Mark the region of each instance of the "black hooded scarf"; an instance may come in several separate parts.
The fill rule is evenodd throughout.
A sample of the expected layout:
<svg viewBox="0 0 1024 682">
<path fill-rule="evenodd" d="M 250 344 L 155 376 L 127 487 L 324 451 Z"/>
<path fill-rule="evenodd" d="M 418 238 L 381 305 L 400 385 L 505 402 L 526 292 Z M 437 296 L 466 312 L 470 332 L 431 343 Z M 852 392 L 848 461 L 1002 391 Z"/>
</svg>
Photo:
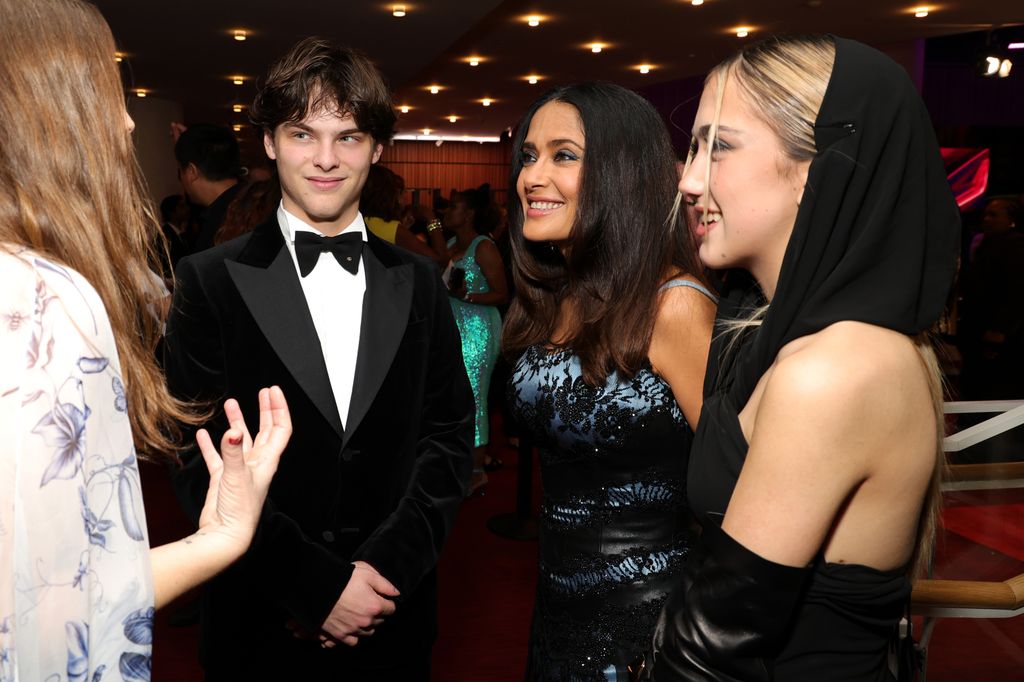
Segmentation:
<svg viewBox="0 0 1024 682">
<path fill-rule="evenodd" d="M 960 223 L 959 212 L 948 184 L 929 116 L 905 70 L 880 52 L 851 40 L 835 38 L 835 64 L 814 129 L 817 152 L 813 159 L 793 231 L 785 253 L 775 295 L 761 325 L 728 350 L 729 334 L 718 334 L 712 345 L 704 391 L 705 403 L 691 454 L 689 477 L 690 501 L 695 511 L 724 514 L 748 449 L 737 419 L 757 383 L 785 344 L 843 320 L 864 322 L 912 335 L 931 329 L 943 311 L 956 270 Z M 730 273 L 718 309 L 718 321 L 745 317 L 763 300 L 760 290 L 747 273 Z"/>
</svg>

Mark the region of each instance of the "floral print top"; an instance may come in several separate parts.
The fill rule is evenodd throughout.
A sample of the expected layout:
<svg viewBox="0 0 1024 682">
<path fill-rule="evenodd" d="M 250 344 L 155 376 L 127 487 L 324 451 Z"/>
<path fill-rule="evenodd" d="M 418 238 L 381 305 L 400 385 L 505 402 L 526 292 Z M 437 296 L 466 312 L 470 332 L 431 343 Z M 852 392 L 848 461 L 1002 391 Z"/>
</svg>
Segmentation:
<svg viewBox="0 0 1024 682">
<path fill-rule="evenodd" d="M 121 374 L 112 330 L 99 295 L 80 274 L 22 248 L 0 245 L 0 682 L 65 682 L 148 681 L 150 676 L 154 595 L 140 482 Z"/>
</svg>

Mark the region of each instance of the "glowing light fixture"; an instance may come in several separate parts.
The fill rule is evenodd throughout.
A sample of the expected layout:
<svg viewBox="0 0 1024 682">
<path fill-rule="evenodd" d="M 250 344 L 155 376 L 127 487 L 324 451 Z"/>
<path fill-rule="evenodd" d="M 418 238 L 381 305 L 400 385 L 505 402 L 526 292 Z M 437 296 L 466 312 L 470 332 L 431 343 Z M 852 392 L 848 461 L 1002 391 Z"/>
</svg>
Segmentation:
<svg viewBox="0 0 1024 682">
<path fill-rule="evenodd" d="M 448 119 L 450 123 L 456 123 L 459 117 L 453 114 L 449 115 Z"/>
<path fill-rule="evenodd" d="M 530 27 L 537 27 L 540 25 L 542 18 L 537 15 L 531 15 L 526 17 L 527 22 Z"/>
<path fill-rule="evenodd" d="M 526 81 L 527 80 L 529 84 L 533 85 L 537 84 L 540 79 L 541 78 L 537 75 L 532 74 L 528 76 L 527 75 Z"/>
<path fill-rule="evenodd" d="M 243 76 L 233 76 L 231 79 L 233 84 L 237 86 L 243 86 L 245 81 Z"/>
<path fill-rule="evenodd" d="M 607 46 L 604 44 L 599 42 L 595 42 L 587 45 L 591 51 L 591 52 L 596 54 L 601 52 Z"/>
<path fill-rule="evenodd" d="M 748 36 L 751 29 L 748 27 L 741 27 L 736 30 L 736 36 L 739 38 L 744 38 Z"/>
<path fill-rule="evenodd" d="M 926 6 L 921 6 L 914 9 L 914 16 L 918 18 L 923 18 L 929 15 L 930 8 Z"/>
<path fill-rule="evenodd" d="M 481 136 L 459 135 L 433 135 L 431 129 L 421 129 L 421 135 L 409 134 L 399 134 L 394 136 L 393 140 L 406 141 L 433 141 L 438 147 L 444 142 L 460 142 L 495 143 L 500 141 L 499 136 Z"/>
<path fill-rule="evenodd" d="M 406 5 L 394 5 L 392 13 L 394 17 L 402 17 L 406 16 L 407 10 Z"/>
<path fill-rule="evenodd" d="M 236 113 L 241 113 L 243 110 L 243 105 L 239 104 L 234 104 L 232 107 L 233 112 Z"/>
<path fill-rule="evenodd" d="M 242 125 L 240 124 L 234 124 L 232 127 L 235 132 L 240 132 L 242 129 Z"/>
<path fill-rule="evenodd" d="M 1008 59 L 1004 59 L 1000 64 L 998 72 L 998 76 L 1001 78 L 1005 78 L 1009 76 L 1012 68 L 1012 62 Z"/>
<path fill-rule="evenodd" d="M 440 91 L 440 86 L 436 85 L 433 85 L 429 86 L 429 92 L 432 94 L 438 94 Z"/>
<path fill-rule="evenodd" d="M 234 40 L 241 42 L 246 40 L 248 36 L 247 31 L 243 29 L 239 29 L 233 31 Z"/>
<path fill-rule="evenodd" d="M 143 98 L 147 97 L 148 91 L 145 89 L 140 88 L 135 90 L 135 93 L 138 98 Z"/>
<path fill-rule="evenodd" d="M 428 136 L 431 134 L 432 130 L 429 128 L 424 128 L 423 127 L 422 132 L 424 136 Z"/>
<path fill-rule="evenodd" d="M 983 58 L 979 65 L 979 74 L 984 77 L 994 77 L 1005 78 L 1009 76 L 1013 65 L 1011 60 L 997 56 L 990 55 Z"/>
<path fill-rule="evenodd" d="M 477 66 L 480 64 L 481 58 L 477 56 L 472 56 L 468 58 L 468 62 L 470 66 Z"/>
<path fill-rule="evenodd" d="M 120 63 L 123 61 L 124 56 L 125 56 L 123 52 L 115 52 L 114 57 L 115 62 Z"/>
<path fill-rule="evenodd" d="M 699 6 L 703 4 L 705 0 L 691 0 L 691 5 L 694 6 Z"/>
<path fill-rule="evenodd" d="M 1013 42 L 1008 44 L 1008 50 L 1024 49 L 1024 42 Z"/>
<path fill-rule="evenodd" d="M 653 67 L 649 64 L 642 64 L 637 67 L 640 74 L 648 74 Z"/>
<path fill-rule="evenodd" d="M 411 108 L 407 105 L 402 105 L 400 108 L 401 113 L 405 114 L 409 113 L 410 109 Z"/>
<path fill-rule="evenodd" d="M 489 98 L 483 98 L 481 101 L 482 106 L 487 107 L 488 107 L 492 104 L 492 100 Z"/>
</svg>

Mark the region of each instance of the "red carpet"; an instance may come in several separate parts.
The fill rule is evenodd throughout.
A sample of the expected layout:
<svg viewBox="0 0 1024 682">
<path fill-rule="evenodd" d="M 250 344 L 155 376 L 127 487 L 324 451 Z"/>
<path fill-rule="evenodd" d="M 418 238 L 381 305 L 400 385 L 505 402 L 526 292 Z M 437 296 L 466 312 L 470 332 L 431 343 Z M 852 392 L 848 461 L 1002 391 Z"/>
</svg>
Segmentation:
<svg viewBox="0 0 1024 682">
<path fill-rule="evenodd" d="M 485 523 L 495 514 L 513 511 L 517 453 L 509 448 L 499 449 L 507 466 L 493 474 L 485 496 L 466 500 L 440 564 L 440 636 L 434 650 L 434 679 L 438 682 L 510 682 L 522 679 L 536 576 L 536 543 L 504 540 L 488 532 Z M 950 493 L 945 517 L 950 527 L 938 545 L 935 572 L 937 578 L 1001 580 L 1024 572 L 1024 561 L 1019 554 L 1024 536 L 1023 491 Z M 932 638 L 928 660 L 928 682 L 961 682 L 974 679 L 1024 682 L 1024 616 L 1013 619 L 946 619 L 938 622 Z M 157 615 L 153 682 L 191 682 L 202 678 L 196 658 L 198 627 L 169 627 L 167 620 L 175 609 L 174 604 Z M 161 470 L 146 466 L 144 473 L 146 507 L 154 544 L 183 536 L 188 529 Z M 494 443 L 506 442 L 499 429 L 494 429 Z"/>
</svg>

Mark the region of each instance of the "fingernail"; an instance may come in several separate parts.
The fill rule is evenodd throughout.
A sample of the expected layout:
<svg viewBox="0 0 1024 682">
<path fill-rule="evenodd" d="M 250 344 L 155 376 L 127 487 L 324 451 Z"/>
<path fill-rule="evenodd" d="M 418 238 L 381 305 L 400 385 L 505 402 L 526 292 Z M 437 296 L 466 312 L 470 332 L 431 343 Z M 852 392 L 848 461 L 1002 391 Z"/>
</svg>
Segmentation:
<svg viewBox="0 0 1024 682">
<path fill-rule="evenodd" d="M 241 444 L 242 440 L 242 436 L 238 435 L 237 437 L 229 437 L 229 443 L 233 445 L 237 445 Z"/>
</svg>

